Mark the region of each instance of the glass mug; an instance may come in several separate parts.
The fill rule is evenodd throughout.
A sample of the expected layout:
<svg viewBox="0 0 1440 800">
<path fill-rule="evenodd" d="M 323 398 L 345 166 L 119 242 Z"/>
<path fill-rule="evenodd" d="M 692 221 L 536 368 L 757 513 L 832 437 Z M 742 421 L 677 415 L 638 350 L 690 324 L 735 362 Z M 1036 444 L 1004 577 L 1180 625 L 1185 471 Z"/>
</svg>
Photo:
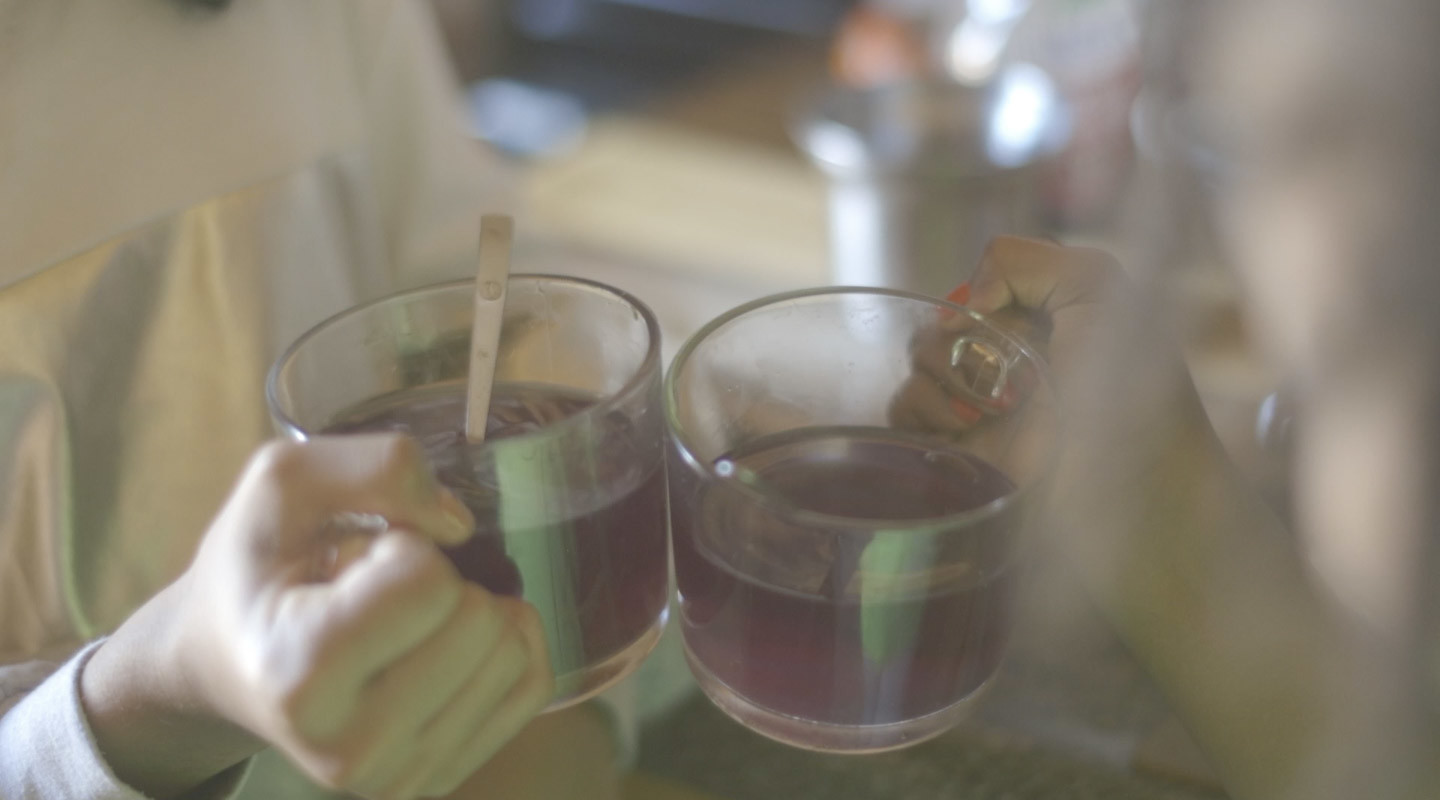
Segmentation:
<svg viewBox="0 0 1440 800">
<path fill-rule="evenodd" d="M 1036 491 L 1053 464 L 1057 420 L 1055 397 L 1042 360 L 1028 345 L 963 307 L 915 294 L 881 289 L 826 288 L 780 295 L 741 306 L 713 320 L 683 345 L 663 387 L 670 437 L 668 465 L 672 539 L 685 652 L 701 688 L 726 714 L 761 734 L 801 748 L 837 752 L 873 752 L 907 746 L 942 733 L 959 721 L 1000 664 L 1011 628 L 1020 554 Z M 919 424 L 928 412 L 906 407 L 914 399 L 961 403 L 968 422 L 941 433 Z"/>
<path fill-rule="evenodd" d="M 272 420 L 282 434 L 301 440 L 316 434 L 396 430 L 412 435 L 422 444 L 439 480 L 465 502 L 478 520 L 474 538 L 446 552 L 463 576 L 496 593 L 521 596 L 539 610 L 558 687 L 550 711 L 589 698 L 633 671 L 656 643 L 666 620 L 669 583 L 659 329 L 653 313 L 634 297 L 598 283 L 568 277 L 516 274 L 509 279 L 486 442 L 469 446 L 463 431 L 473 303 L 473 280 L 410 290 L 346 310 L 305 333 L 275 362 L 266 384 Z"/>
</svg>

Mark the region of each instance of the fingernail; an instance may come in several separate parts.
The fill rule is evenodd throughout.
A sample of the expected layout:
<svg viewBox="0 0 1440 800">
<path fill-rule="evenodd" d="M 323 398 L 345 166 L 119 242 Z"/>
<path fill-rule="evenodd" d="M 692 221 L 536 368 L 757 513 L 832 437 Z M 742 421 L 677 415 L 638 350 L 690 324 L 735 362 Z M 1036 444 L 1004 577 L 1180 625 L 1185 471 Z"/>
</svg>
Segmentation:
<svg viewBox="0 0 1440 800">
<path fill-rule="evenodd" d="M 965 305 L 968 301 L 970 292 L 969 283 L 963 283 L 946 296 L 946 300 L 957 305 Z M 939 316 L 942 321 L 949 320 L 955 317 L 957 313 L 953 310 L 948 308 L 941 308 Z"/>
<path fill-rule="evenodd" d="M 981 411 L 962 400 L 958 398 L 952 398 L 950 402 L 950 406 L 953 413 L 963 422 L 970 424 L 974 424 L 979 422 L 983 415 Z"/>
</svg>

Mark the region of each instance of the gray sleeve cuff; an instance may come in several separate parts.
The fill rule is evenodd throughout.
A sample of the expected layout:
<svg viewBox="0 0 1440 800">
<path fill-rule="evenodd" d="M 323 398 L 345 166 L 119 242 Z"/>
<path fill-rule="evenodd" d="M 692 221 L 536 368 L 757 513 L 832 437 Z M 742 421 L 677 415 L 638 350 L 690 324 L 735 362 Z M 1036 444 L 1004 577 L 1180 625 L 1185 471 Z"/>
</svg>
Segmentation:
<svg viewBox="0 0 1440 800">
<path fill-rule="evenodd" d="M 102 757 L 81 705 L 79 683 L 80 672 L 101 641 L 88 645 L 0 716 L 0 798 L 19 800 L 47 800 L 51 798 L 76 798 L 80 800 L 146 800 L 146 796 L 120 781 Z M 250 765 L 248 760 L 225 771 L 186 796 L 188 800 L 225 800 L 236 796 Z"/>
</svg>

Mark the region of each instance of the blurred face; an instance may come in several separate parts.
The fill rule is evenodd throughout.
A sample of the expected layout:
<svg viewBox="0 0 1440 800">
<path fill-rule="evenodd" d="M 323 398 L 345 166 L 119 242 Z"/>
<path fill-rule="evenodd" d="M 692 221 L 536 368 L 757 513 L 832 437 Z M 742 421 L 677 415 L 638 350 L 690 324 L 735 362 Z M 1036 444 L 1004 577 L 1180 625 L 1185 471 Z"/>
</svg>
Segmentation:
<svg viewBox="0 0 1440 800">
<path fill-rule="evenodd" d="M 1220 215 L 1235 251 L 1255 327 L 1267 347 L 1288 370 L 1305 381 L 1327 368 L 1327 361 L 1365 324 L 1366 274 L 1362 267 L 1376 250 L 1376 238 L 1388 234 L 1396 220 L 1393 150 L 1376 137 L 1386 100 L 1362 91 L 1366 77 L 1353 60 L 1338 57 L 1337 22 L 1321 11 L 1294 14 L 1266 8 L 1277 4 L 1254 3 L 1238 14 L 1233 37 L 1216 51 L 1215 107 L 1231 137 L 1235 168 L 1221 201 Z"/>
<path fill-rule="evenodd" d="M 1254 329 L 1303 393 L 1295 498 L 1307 550 L 1316 572 L 1347 607 L 1378 629 L 1400 631 L 1413 598 L 1416 532 L 1424 530 L 1428 448 L 1429 383 L 1440 348 L 1433 307 L 1436 273 L 1424 241 L 1435 236 L 1433 184 L 1424 173 L 1434 156 L 1427 148 L 1434 93 L 1415 85 L 1440 69 L 1433 45 L 1415 38 L 1427 30 L 1398 14 L 1366 14 L 1362 3 L 1257 1 L 1236 4 L 1211 55 L 1207 100 L 1228 133 L 1234 171 L 1219 208 L 1239 267 Z"/>
</svg>

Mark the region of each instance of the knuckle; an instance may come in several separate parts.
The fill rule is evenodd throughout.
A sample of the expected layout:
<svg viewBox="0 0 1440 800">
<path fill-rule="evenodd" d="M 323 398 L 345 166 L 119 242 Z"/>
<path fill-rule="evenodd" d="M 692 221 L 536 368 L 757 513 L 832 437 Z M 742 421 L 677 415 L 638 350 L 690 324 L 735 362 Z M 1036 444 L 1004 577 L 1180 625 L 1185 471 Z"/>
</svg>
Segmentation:
<svg viewBox="0 0 1440 800">
<path fill-rule="evenodd" d="M 1123 275 L 1123 269 L 1116 257 L 1108 251 L 1092 247 L 1076 247 L 1072 249 L 1075 262 L 1079 267 L 1093 277 L 1099 279 L 1115 279 Z"/>
<path fill-rule="evenodd" d="M 254 659 L 244 659 L 243 678 L 248 689 L 257 692 L 288 722 L 300 716 L 308 705 L 313 688 L 310 676 L 315 674 L 315 646 L 311 641 L 290 646 L 269 645 Z"/>
<path fill-rule="evenodd" d="M 543 621 L 539 612 L 531 603 L 521 601 L 513 604 L 512 612 L 515 623 L 521 630 L 533 636 L 543 637 Z"/>
<path fill-rule="evenodd" d="M 296 677 L 278 677 L 270 683 L 272 701 L 282 717 L 290 726 L 303 733 L 310 714 L 314 686 L 307 675 Z"/>
<path fill-rule="evenodd" d="M 385 746 L 383 734 L 376 730 L 351 731 L 323 748 L 312 748 L 306 763 L 313 767 L 308 770 L 325 788 L 371 797 L 375 797 L 374 782 L 376 767 L 380 764 Z"/>
<path fill-rule="evenodd" d="M 263 679 L 253 682 L 258 696 L 286 733 L 299 740 L 312 743 L 329 739 L 343 729 L 344 723 L 353 709 L 351 702 L 339 688 L 334 679 L 335 671 L 327 666 L 334 661 L 335 644 L 319 636 L 317 641 L 285 647 L 286 653 L 272 657 L 264 669 Z"/>
<path fill-rule="evenodd" d="M 258 448 L 251 460 L 251 469 L 253 473 L 282 482 L 292 477 L 302 469 L 305 453 L 304 444 L 284 439 L 272 439 Z"/>
<path fill-rule="evenodd" d="M 458 613 L 462 636 L 474 646 L 477 655 L 492 653 L 505 628 L 505 621 L 493 601 L 477 588 L 467 584 L 463 587 Z"/>
<path fill-rule="evenodd" d="M 336 791 L 341 791 L 354 787 L 360 776 L 360 764 L 357 760 L 338 756 L 324 759 L 311 770 L 313 776 L 324 788 Z"/>
<path fill-rule="evenodd" d="M 463 582 L 448 559 L 434 546 L 422 541 L 415 541 L 405 546 L 405 563 L 388 590 L 398 596 L 429 605 L 444 605 L 453 608 L 461 601 Z"/>
<path fill-rule="evenodd" d="M 400 471 L 412 470 L 424 464 L 424 456 L 420 445 L 409 436 L 398 433 L 377 433 L 377 445 L 382 463 L 391 470 Z"/>
<path fill-rule="evenodd" d="M 1053 245 L 1043 240 L 1027 237 L 1005 234 L 993 236 L 986 244 L 981 257 L 982 272 L 986 265 L 992 269 L 1001 268 L 1023 258 L 1026 253 L 1033 253 L 1037 246 L 1048 247 Z"/>
<path fill-rule="evenodd" d="M 281 677 L 270 684 L 270 701 L 286 730 L 302 740 L 313 741 L 323 737 L 327 729 L 337 727 L 325 716 L 335 714 L 339 710 L 327 708 L 325 703 L 320 701 L 321 689 L 315 677 L 319 672 L 308 671 L 300 677 Z"/>
<path fill-rule="evenodd" d="M 475 630 L 487 630 L 494 627 L 497 613 L 494 601 L 483 589 L 468 583 L 464 583 L 460 587 L 459 613 L 463 615 L 463 620 L 466 625 Z"/>
<path fill-rule="evenodd" d="M 522 702 L 530 713 L 537 713 L 545 707 L 553 699 L 556 689 L 555 679 L 550 669 L 546 668 L 532 670 L 532 677 L 522 689 Z"/>
<path fill-rule="evenodd" d="M 446 574 L 450 566 L 449 562 L 434 544 L 412 532 L 399 529 L 387 531 L 373 547 L 377 548 L 383 557 L 396 565 L 401 583 L 434 581 Z"/>
<path fill-rule="evenodd" d="M 492 651 L 491 660 L 496 664 L 509 669 L 528 661 L 528 656 L 523 635 L 513 628 L 504 628 L 497 637 Z"/>
<path fill-rule="evenodd" d="M 473 584 L 466 583 L 461 589 L 461 600 L 463 608 L 469 613 L 480 614 L 489 614 L 493 612 L 494 601 L 491 595 L 481 587 Z"/>
<path fill-rule="evenodd" d="M 527 672 L 531 671 L 531 657 L 521 637 L 514 633 L 507 631 L 500 636 L 486 662 L 495 679 L 511 687 L 520 682 Z"/>
<path fill-rule="evenodd" d="M 992 261 L 1004 255 L 1006 251 L 1014 247 L 1020 238 L 1009 235 L 1001 234 L 993 237 L 986 243 L 982 255 L 982 261 Z"/>
<path fill-rule="evenodd" d="M 408 576 L 410 581 L 419 585 L 421 589 L 431 590 L 451 595 L 461 595 L 462 583 L 452 563 L 435 545 L 412 536 L 407 536 L 413 549 L 413 565 Z"/>
</svg>

